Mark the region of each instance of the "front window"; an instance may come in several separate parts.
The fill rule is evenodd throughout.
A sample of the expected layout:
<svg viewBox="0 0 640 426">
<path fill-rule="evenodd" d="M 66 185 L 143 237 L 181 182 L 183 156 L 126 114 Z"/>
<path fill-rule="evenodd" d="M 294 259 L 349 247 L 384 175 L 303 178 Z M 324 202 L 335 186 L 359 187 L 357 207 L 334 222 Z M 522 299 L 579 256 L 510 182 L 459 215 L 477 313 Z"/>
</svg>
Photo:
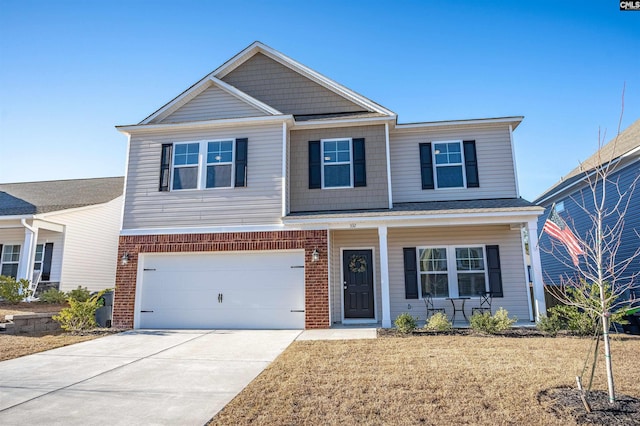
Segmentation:
<svg viewBox="0 0 640 426">
<path fill-rule="evenodd" d="M 447 246 L 449 247 L 423 248 L 418 249 L 420 278 L 420 289 L 423 298 L 428 293 L 437 298 L 456 297 L 476 297 L 479 293 L 487 291 L 487 270 L 483 246 L 467 247 L 461 247 Z"/>
<path fill-rule="evenodd" d="M 428 292 L 433 297 L 449 297 L 448 275 L 447 254 L 445 248 L 428 248 L 419 250 L 420 268 L 421 293 L 424 298 Z"/>
<path fill-rule="evenodd" d="M 21 245 L 4 245 L 3 247 L 2 254 L 0 260 L 1 267 L 0 268 L 0 275 L 8 276 L 16 278 L 17 274 L 20 254 Z"/>
<path fill-rule="evenodd" d="M 476 296 L 480 293 L 486 291 L 485 266 L 483 251 L 483 247 L 468 247 L 464 248 L 456 248 L 456 264 L 459 296 Z"/>
<path fill-rule="evenodd" d="M 434 162 L 436 170 L 436 180 L 437 188 L 459 188 L 464 187 L 462 144 L 461 141 L 452 141 L 450 142 L 438 142 L 434 143 Z"/>
<path fill-rule="evenodd" d="M 188 189 L 195 189 L 198 187 L 199 169 L 199 143 L 181 143 L 179 144 L 175 144 L 174 152 L 173 171 L 173 190 Z"/>
<path fill-rule="evenodd" d="M 233 140 L 215 141 L 207 143 L 207 160 L 206 183 L 206 188 L 231 187 L 232 178 L 233 156 Z"/>
<path fill-rule="evenodd" d="M 323 175 L 323 188 L 328 188 L 349 187 L 353 186 L 351 178 L 352 172 L 351 139 L 332 139 L 322 141 Z"/>
<path fill-rule="evenodd" d="M 34 271 L 41 271 L 42 269 L 42 264 L 44 252 L 44 245 L 39 243 L 36 247 L 35 255 L 34 260 Z"/>
</svg>

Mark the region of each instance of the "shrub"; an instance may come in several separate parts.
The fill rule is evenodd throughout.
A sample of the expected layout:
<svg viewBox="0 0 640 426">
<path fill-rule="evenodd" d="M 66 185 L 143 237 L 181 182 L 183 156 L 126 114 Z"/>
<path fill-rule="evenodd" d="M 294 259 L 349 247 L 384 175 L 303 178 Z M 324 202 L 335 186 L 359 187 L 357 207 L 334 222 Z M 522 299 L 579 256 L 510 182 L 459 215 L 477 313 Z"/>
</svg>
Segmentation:
<svg viewBox="0 0 640 426">
<path fill-rule="evenodd" d="M 448 318 L 445 314 L 441 312 L 437 312 L 429 318 L 427 323 L 424 328 L 428 330 L 439 331 L 450 331 L 452 328 L 452 324 Z"/>
<path fill-rule="evenodd" d="M 536 323 L 536 328 L 542 332 L 548 334 L 552 336 L 556 336 L 558 331 L 562 328 L 562 323 L 557 315 L 552 315 L 548 317 L 544 315 L 540 317 L 540 320 Z"/>
<path fill-rule="evenodd" d="M 29 281 L 25 279 L 17 280 L 11 277 L 0 275 L 0 298 L 11 304 L 16 304 L 20 302 L 31 295 L 31 290 L 29 290 Z"/>
<path fill-rule="evenodd" d="M 88 301 L 90 297 L 90 293 L 88 289 L 87 288 L 83 288 L 80 286 L 78 286 L 77 289 L 72 290 L 67 293 L 67 297 L 68 299 L 72 299 L 79 302 L 84 302 Z"/>
<path fill-rule="evenodd" d="M 106 291 L 104 290 L 84 301 L 79 301 L 73 298 L 68 298 L 69 307 L 62 309 L 58 315 L 51 317 L 56 321 L 60 323 L 62 329 L 66 331 L 77 331 L 95 328 L 97 325 L 95 318 L 96 310 L 101 307 L 103 302 L 101 298 Z"/>
<path fill-rule="evenodd" d="M 65 303 L 67 299 L 67 295 L 63 292 L 59 290 L 54 288 L 50 288 L 44 292 L 39 296 L 39 301 L 44 303 L 55 304 L 61 304 Z"/>
<path fill-rule="evenodd" d="M 517 320 L 517 318 L 509 318 L 508 313 L 505 309 L 501 308 L 492 316 L 489 312 L 474 314 L 470 320 L 470 325 L 473 330 L 490 334 L 495 334 L 509 329 Z"/>
<path fill-rule="evenodd" d="M 394 324 L 398 331 L 404 334 L 408 334 L 417 328 L 417 317 L 413 317 L 408 313 L 402 313 L 395 319 Z"/>
</svg>

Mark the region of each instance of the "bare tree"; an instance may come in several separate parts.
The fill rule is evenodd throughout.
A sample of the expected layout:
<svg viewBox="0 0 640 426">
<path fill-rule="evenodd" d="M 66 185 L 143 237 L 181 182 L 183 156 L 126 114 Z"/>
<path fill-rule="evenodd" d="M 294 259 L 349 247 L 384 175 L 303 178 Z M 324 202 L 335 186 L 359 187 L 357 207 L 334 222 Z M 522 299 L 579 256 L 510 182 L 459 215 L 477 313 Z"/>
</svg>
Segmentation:
<svg viewBox="0 0 640 426">
<path fill-rule="evenodd" d="M 581 232 L 571 225 L 578 247 L 577 251 L 568 246 L 566 241 L 550 239 L 551 247 L 542 248 L 544 252 L 550 253 L 572 273 L 563 275 L 559 283 L 548 287 L 551 294 L 564 304 L 575 306 L 593 317 L 599 317 L 602 329 L 609 398 L 610 403 L 615 402 L 615 392 L 609 334 L 611 314 L 629 306 L 634 290 L 640 288 L 638 282 L 638 272 L 633 273 L 629 267 L 640 258 L 640 244 L 636 244 L 631 253 L 619 253 L 625 234 L 625 219 L 629 210 L 633 193 L 640 178 L 640 173 L 636 168 L 636 174 L 629 185 L 620 183 L 620 176 L 614 175 L 624 164 L 619 155 L 615 155 L 620 131 L 619 126 L 616 138 L 604 150 L 603 137 L 599 134 L 599 148 L 593 161 L 582 165 L 586 184 L 582 190 L 572 196 L 570 201 L 578 207 L 579 213 L 586 216 L 589 229 Z M 626 238 L 637 238 L 639 230 L 633 229 L 626 233 Z M 585 297 L 572 297 L 568 287 L 579 293 Z M 566 249 L 560 250 L 560 245 Z M 592 291 L 597 286 L 597 292 Z"/>
</svg>

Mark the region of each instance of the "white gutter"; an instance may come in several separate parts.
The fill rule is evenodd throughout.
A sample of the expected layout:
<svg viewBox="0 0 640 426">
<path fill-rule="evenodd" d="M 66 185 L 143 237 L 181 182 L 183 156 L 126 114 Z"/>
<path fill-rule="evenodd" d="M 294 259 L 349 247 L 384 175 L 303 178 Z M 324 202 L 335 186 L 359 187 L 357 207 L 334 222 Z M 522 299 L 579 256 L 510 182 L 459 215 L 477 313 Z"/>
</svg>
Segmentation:
<svg viewBox="0 0 640 426">
<path fill-rule="evenodd" d="M 319 121 L 315 120 L 305 121 L 295 121 L 293 129 L 304 128 L 312 128 L 335 127 L 344 127 L 367 124 L 365 125 L 378 124 L 388 124 L 389 121 L 395 121 L 396 117 L 385 116 L 387 117 L 350 118 L 348 119 L 330 119 Z"/>
<path fill-rule="evenodd" d="M 141 132 L 175 130 L 183 130 L 205 128 L 227 127 L 241 125 L 258 125 L 276 122 L 289 121 L 293 122 L 293 115 L 279 115 L 277 116 L 266 116 L 242 118 L 225 119 L 221 119 L 201 121 L 197 121 L 182 123 L 160 124 L 136 125 L 130 125 L 116 126 L 117 131 L 127 134 L 131 134 Z"/>
<path fill-rule="evenodd" d="M 428 122 L 418 123 L 397 124 L 395 129 L 400 131 L 407 130 L 433 127 L 452 126 L 464 126 L 482 124 L 515 123 L 514 129 L 521 123 L 524 118 L 523 116 L 515 116 L 511 117 L 489 118 L 461 120 Z"/>
<path fill-rule="evenodd" d="M 26 228 L 30 231 L 34 233 L 36 232 L 36 229 L 32 227 L 26 223 L 26 219 L 21 219 L 21 222 L 22 226 Z"/>
<path fill-rule="evenodd" d="M 393 208 L 392 182 L 391 177 L 390 149 L 389 123 L 385 123 L 385 140 L 386 160 L 387 174 L 388 196 L 388 205 L 389 209 Z"/>
</svg>

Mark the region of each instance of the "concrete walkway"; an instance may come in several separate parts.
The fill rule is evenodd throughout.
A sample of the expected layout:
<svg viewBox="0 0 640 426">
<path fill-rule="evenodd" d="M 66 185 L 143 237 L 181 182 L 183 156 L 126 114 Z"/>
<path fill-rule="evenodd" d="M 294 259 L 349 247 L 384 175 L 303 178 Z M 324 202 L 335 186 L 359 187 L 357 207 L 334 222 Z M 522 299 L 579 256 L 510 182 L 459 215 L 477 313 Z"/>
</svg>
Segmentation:
<svg viewBox="0 0 640 426">
<path fill-rule="evenodd" d="M 0 425 L 28 425 L 35 424 L 58 425 L 203 425 L 221 409 L 302 333 L 298 330 L 249 330 L 207 331 L 141 330 L 127 332 L 11 360 L 0 362 Z"/>
</svg>

